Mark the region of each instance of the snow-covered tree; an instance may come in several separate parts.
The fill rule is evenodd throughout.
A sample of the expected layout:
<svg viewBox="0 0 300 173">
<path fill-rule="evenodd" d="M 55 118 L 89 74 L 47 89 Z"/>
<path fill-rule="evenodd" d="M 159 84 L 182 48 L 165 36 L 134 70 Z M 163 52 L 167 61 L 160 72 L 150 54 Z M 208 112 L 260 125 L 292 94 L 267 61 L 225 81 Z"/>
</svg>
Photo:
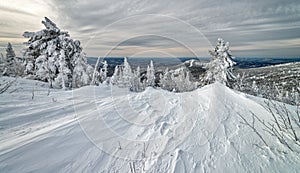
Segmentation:
<svg viewBox="0 0 300 173">
<path fill-rule="evenodd" d="M 108 66 L 107 61 L 104 61 L 103 64 L 103 66 L 100 70 L 100 80 L 102 83 L 106 81 L 107 80 L 107 76 L 108 68 L 107 70 Z"/>
<path fill-rule="evenodd" d="M 92 80 L 90 84 L 93 85 L 101 83 L 100 80 L 100 73 L 98 71 L 100 62 L 100 58 L 98 58 L 95 65 L 93 72 Z"/>
<path fill-rule="evenodd" d="M 122 77 L 122 81 L 124 86 L 129 86 L 133 73 L 132 72 L 131 67 L 128 62 L 127 57 L 124 57 L 124 64 Z"/>
<path fill-rule="evenodd" d="M 133 79 L 133 74 L 131 68 L 131 67 L 128 62 L 127 57 L 124 57 L 124 61 L 123 66 L 117 66 L 115 70 L 116 73 L 113 76 L 113 84 L 118 85 L 116 86 L 127 88 L 125 87 L 130 88 L 132 77 Z"/>
<path fill-rule="evenodd" d="M 128 62 L 127 57 L 124 57 L 124 61 L 123 65 L 119 65 L 115 67 L 115 70 L 113 76 L 111 78 L 111 84 L 116 85 L 120 87 L 127 87 L 129 88 L 131 83 L 132 77 L 133 79 L 133 74 L 130 66 Z"/>
<path fill-rule="evenodd" d="M 147 86 L 151 86 L 154 87 L 155 85 L 155 71 L 152 59 L 150 62 L 150 66 L 147 67 L 146 79 L 147 77 L 146 84 Z"/>
<path fill-rule="evenodd" d="M 65 59 L 65 54 L 63 49 L 62 48 L 59 58 L 59 63 L 58 74 L 56 78 L 55 77 L 54 85 L 57 86 L 64 88 L 62 89 L 69 88 L 71 83 L 72 83 L 72 79 L 71 77 L 72 75 L 70 70 L 67 66 Z M 47 73 L 49 75 L 54 74 L 51 71 Z"/>
<path fill-rule="evenodd" d="M 176 88 L 176 84 L 174 78 L 175 78 L 173 73 L 171 73 L 173 72 L 168 70 L 170 69 L 166 68 L 164 71 L 164 73 L 160 75 L 160 86 L 161 88 L 169 91 L 173 91 L 177 89 L 174 88 Z"/>
<path fill-rule="evenodd" d="M 45 21 L 42 21 L 46 29 L 36 32 L 26 32 L 22 35 L 26 38 L 29 38 L 28 42 L 26 43 L 27 47 L 24 52 L 24 56 L 26 61 L 26 66 L 25 73 L 36 79 L 49 82 L 51 87 L 53 86 L 65 88 L 78 87 L 89 84 L 92 78 L 93 70 L 91 66 L 87 64 L 87 60 L 85 55 L 82 51 L 79 41 L 71 39 L 69 34 L 60 30 L 52 21 L 45 17 Z"/>
<path fill-rule="evenodd" d="M 257 81 L 253 81 L 252 86 L 253 91 L 255 95 L 259 95 L 259 89 L 256 82 Z"/>
<path fill-rule="evenodd" d="M 0 64 L 3 64 L 5 60 L 3 55 L 4 54 L 0 53 Z"/>
<path fill-rule="evenodd" d="M 3 56 L 2 65 L 4 67 L 0 68 L 2 69 L 1 71 L 2 75 L 11 76 L 21 76 L 22 74 L 22 64 L 18 61 L 16 60 L 17 58 L 14 51 L 12 46 L 11 43 L 8 43 L 6 50 L 6 54 L 5 59 Z"/>
<path fill-rule="evenodd" d="M 74 65 L 72 85 L 74 87 L 80 87 L 86 85 L 88 85 L 92 79 L 93 70 L 92 66 L 88 65 L 87 63 L 87 59 L 84 53 L 80 51 L 75 53 L 73 63 L 74 61 Z M 76 41 L 75 42 L 76 44 Z M 80 43 L 79 44 L 80 46 Z"/>
<path fill-rule="evenodd" d="M 110 84 L 115 85 L 117 85 L 119 80 L 119 66 L 117 66 L 119 65 L 115 66 L 114 72 L 111 78 L 110 79 Z"/>
<path fill-rule="evenodd" d="M 173 82 L 171 78 L 171 73 L 170 75 L 169 70 L 167 67 L 161 75 L 160 73 L 160 80 L 159 84 L 162 89 L 169 90 L 169 91 L 173 90 L 174 87 L 172 85 Z"/>
<path fill-rule="evenodd" d="M 115 85 L 124 88 L 129 88 L 130 91 L 139 92 L 144 90 L 146 86 L 145 82 L 143 81 L 142 80 L 141 70 L 139 66 L 138 66 L 136 70 L 132 71 L 131 67 L 126 57 L 124 57 L 124 61 L 123 65 L 117 65 L 115 68 L 114 73 L 110 79 L 110 83 L 111 85 Z M 107 71 L 106 66 L 107 63 L 104 63 L 103 68 L 103 72 Z"/>
<path fill-rule="evenodd" d="M 224 84 L 228 85 L 230 81 L 235 80 L 235 76 L 232 73 L 232 68 L 235 63 L 232 59 L 229 48 L 229 43 L 227 42 L 225 43 L 223 39 L 219 38 L 217 41 L 217 45 L 213 51 L 209 51 L 212 56 L 212 60 L 207 64 L 207 70 L 205 76 L 201 81 L 205 84 L 209 84 L 217 81 Z"/>
<path fill-rule="evenodd" d="M 12 63 L 16 60 L 14 58 L 16 57 L 15 53 L 12 47 L 11 43 L 8 43 L 6 50 L 6 56 L 7 62 L 11 63 L 9 64 L 14 64 Z"/>
<path fill-rule="evenodd" d="M 133 76 L 131 80 L 131 82 L 130 91 L 139 92 L 144 90 L 145 88 L 144 82 L 143 84 L 141 81 L 141 76 L 140 67 L 138 66 L 136 70 L 135 72 L 134 70 Z"/>
<path fill-rule="evenodd" d="M 234 89 L 241 91 L 244 91 L 245 89 L 245 73 L 242 73 L 242 76 L 241 74 L 237 74 L 234 86 L 233 85 Z"/>
<path fill-rule="evenodd" d="M 6 50 L 6 55 L 3 61 L 3 65 L 2 74 L 8 76 L 14 76 L 16 72 L 15 71 L 15 65 L 16 61 L 15 60 L 15 56 L 16 56 L 12 47 L 11 43 L 8 43 Z"/>
<path fill-rule="evenodd" d="M 191 79 L 191 73 L 188 71 L 186 71 L 184 75 L 184 81 L 182 83 L 184 84 L 182 85 L 183 91 L 191 91 L 197 88 L 197 83 L 192 82 Z"/>
</svg>

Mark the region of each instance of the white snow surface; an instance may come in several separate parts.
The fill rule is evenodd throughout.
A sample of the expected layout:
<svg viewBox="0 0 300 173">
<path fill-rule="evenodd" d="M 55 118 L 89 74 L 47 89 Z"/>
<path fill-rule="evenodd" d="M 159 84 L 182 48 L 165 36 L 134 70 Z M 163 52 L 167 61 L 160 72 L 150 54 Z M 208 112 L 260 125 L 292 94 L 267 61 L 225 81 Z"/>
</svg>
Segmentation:
<svg viewBox="0 0 300 173">
<path fill-rule="evenodd" d="M 263 119 L 270 119 L 270 115 L 262 106 L 264 99 L 244 94 L 230 89 L 219 83 L 209 85 L 191 92 L 179 93 L 173 93 L 159 89 L 149 88 L 140 93 L 129 92 L 128 89 L 113 87 L 105 85 L 84 87 L 70 91 L 54 89 L 49 90 L 46 83 L 18 78 L 8 90 L 0 95 L 0 172 L 12 173 L 21 172 L 160 172 L 196 173 L 203 172 L 294 172 L 300 171 L 300 159 L 297 153 L 289 151 L 275 139 L 263 131 L 262 127 L 257 124 L 257 128 L 265 137 L 270 146 L 266 147 L 254 132 L 248 127 L 242 124 L 238 113 L 251 120 L 250 110 Z M 15 78 L 0 77 L 1 84 Z M 288 109 L 295 109 L 292 105 Z"/>
</svg>

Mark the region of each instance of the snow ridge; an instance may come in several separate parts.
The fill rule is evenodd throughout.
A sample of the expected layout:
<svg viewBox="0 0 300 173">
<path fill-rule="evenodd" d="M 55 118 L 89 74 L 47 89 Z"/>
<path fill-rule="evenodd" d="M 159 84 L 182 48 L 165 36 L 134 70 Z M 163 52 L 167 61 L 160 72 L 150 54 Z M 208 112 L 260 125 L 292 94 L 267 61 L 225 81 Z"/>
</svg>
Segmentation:
<svg viewBox="0 0 300 173">
<path fill-rule="evenodd" d="M 258 137 L 246 126 L 242 124 L 238 113 L 244 115 L 247 119 L 251 118 L 250 110 L 266 120 L 269 116 L 261 105 L 264 99 L 243 94 L 232 90 L 220 83 L 215 83 L 191 92 L 179 93 L 174 93 L 148 87 L 144 92 L 136 93 L 129 92 L 127 89 L 104 85 L 83 87 L 72 91 L 64 91 L 52 89 L 49 92 L 46 83 L 22 79 L 18 79 L 5 93 L 1 94 L 0 138 L 0 170 L 4 172 L 129 172 L 133 168 L 138 172 L 279 172 L 297 172 L 300 168 L 299 164 L 300 158 L 296 154 L 282 148 L 282 151 L 274 150 L 272 146 L 264 147 Z M 279 142 L 270 137 L 266 136 L 266 140 L 276 146 L 281 146 Z M 14 78 L 1 77 L 1 81 L 8 81 Z M 32 100 L 32 86 L 34 86 L 35 95 Z M 262 145 L 261 149 L 256 148 L 254 144 Z M 263 128 L 258 126 L 259 131 Z"/>
</svg>

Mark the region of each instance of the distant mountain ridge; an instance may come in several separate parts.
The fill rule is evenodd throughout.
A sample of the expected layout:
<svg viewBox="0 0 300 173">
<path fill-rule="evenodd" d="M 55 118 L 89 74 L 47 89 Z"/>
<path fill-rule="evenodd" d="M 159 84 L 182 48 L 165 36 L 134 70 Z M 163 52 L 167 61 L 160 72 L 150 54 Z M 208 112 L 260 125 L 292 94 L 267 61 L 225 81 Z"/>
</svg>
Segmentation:
<svg viewBox="0 0 300 173">
<path fill-rule="evenodd" d="M 129 62 L 133 67 L 138 66 L 145 67 L 149 64 L 150 60 L 153 60 L 155 66 L 166 66 L 166 67 L 178 65 L 186 61 L 194 59 L 195 60 L 204 61 L 202 62 L 207 62 L 211 59 L 207 57 L 202 57 L 198 58 L 194 57 L 185 57 L 171 58 L 165 57 L 161 58 L 151 57 L 132 57 L 134 58 L 129 57 L 128 60 Z M 271 65 L 275 65 L 280 64 L 294 62 L 300 62 L 300 58 L 266 58 L 260 57 L 254 58 L 240 57 L 236 57 L 233 59 L 237 62 L 236 67 L 241 68 L 250 68 L 263 67 Z M 123 57 L 107 57 L 105 58 L 101 58 L 102 61 L 106 60 L 110 66 L 114 66 L 119 65 L 123 63 Z M 92 65 L 96 65 L 97 57 L 88 57 L 88 63 Z"/>
</svg>

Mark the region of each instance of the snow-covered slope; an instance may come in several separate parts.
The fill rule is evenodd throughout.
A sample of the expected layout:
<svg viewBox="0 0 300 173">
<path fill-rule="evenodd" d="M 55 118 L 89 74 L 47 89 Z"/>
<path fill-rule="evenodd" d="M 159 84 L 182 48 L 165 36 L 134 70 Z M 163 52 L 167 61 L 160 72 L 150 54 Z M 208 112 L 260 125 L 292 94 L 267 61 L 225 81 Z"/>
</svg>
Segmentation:
<svg viewBox="0 0 300 173">
<path fill-rule="evenodd" d="M 148 88 L 142 93 L 133 93 L 123 89 L 107 86 L 89 86 L 71 91 L 53 90 L 48 90 L 46 84 L 40 82 L 21 79 L 17 79 L 9 89 L 0 95 L 0 172 L 135 172 L 177 172 L 297 172 L 300 168 L 300 159 L 297 153 L 290 152 L 277 141 L 266 134 L 265 139 L 271 147 L 264 147 L 262 142 L 250 128 L 240 123 L 242 121 L 239 114 L 251 120 L 251 111 L 264 119 L 269 119 L 270 115 L 261 105 L 264 100 L 260 98 L 249 96 L 232 90 L 218 83 L 212 84 L 192 92 L 180 93 L 173 93 L 158 89 Z M 1 82 L 13 80 L 13 78 L 2 78 Z M 264 133 L 258 123 L 257 129 Z M 257 147 L 257 143 L 261 148 Z"/>
</svg>

